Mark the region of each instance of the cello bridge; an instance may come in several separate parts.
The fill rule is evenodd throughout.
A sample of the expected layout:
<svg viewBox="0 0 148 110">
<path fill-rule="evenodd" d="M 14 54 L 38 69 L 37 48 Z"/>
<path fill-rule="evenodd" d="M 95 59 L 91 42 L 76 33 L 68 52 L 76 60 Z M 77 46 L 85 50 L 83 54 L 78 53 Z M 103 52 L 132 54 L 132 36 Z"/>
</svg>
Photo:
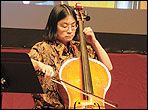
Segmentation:
<svg viewBox="0 0 148 110">
<path fill-rule="evenodd" d="M 91 103 L 87 101 L 76 101 L 74 104 L 74 109 L 100 109 L 100 107 L 99 103 L 95 102 L 97 103 Z M 101 106 L 101 108 L 102 108 L 102 107 Z"/>
</svg>

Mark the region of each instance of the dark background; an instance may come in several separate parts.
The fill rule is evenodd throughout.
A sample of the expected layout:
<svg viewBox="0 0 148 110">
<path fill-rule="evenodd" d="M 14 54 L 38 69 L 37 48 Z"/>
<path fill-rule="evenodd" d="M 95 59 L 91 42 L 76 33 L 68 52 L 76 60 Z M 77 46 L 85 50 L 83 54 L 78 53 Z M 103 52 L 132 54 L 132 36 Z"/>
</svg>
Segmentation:
<svg viewBox="0 0 148 110">
<path fill-rule="evenodd" d="M 101 44 L 107 52 L 116 53 L 134 53 L 147 54 L 147 35 L 131 34 L 107 33 L 95 32 L 96 37 L 97 39 Z M 6 47 L 23 48 L 30 48 L 36 43 L 40 41 L 42 41 L 42 35 L 44 31 L 43 30 L 35 29 L 26 29 L 8 28 L 1 28 L 1 47 Z"/>
</svg>

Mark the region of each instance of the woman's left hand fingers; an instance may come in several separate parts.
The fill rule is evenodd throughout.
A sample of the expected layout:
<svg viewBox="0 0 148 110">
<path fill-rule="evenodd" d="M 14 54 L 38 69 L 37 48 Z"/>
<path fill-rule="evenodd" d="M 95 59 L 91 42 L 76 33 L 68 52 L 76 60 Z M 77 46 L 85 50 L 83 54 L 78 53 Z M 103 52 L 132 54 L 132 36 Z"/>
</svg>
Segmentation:
<svg viewBox="0 0 148 110">
<path fill-rule="evenodd" d="M 84 28 L 83 32 L 85 36 L 87 42 L 90 43 L 94 42 L 96 40 L 95 35 L 91 27 L 88 27 Z"/>
</svg>

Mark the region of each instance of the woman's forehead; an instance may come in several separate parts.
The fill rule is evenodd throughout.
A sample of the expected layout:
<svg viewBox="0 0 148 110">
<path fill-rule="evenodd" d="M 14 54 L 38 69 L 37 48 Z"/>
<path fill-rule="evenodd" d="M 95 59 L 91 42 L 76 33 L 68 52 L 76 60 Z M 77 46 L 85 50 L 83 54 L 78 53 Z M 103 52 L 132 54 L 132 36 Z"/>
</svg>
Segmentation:
<svg viewBox="0 0 148 110">
<path fill-rule="evenodd" d="M 61 23 L 64 24 L 62 23 L 67 24 L 72 24 L 76 22 L 73 16 L 71 15 L 69 15 L 67 16 L 58 22 L 59 23 Z"/>
</svg>

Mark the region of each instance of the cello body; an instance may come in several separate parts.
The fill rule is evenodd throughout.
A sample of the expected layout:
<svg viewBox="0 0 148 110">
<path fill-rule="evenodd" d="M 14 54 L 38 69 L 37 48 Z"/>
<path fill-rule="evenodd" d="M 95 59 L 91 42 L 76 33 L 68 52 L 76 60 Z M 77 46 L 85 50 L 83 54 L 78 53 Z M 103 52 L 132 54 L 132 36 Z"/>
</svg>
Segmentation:
<svg viewBox="0 0 148 110">
<path fill-rule="evenodd" d="M 99 61 L 94 59 L 88 58 L 88 56 L 85 37 L 83 32 L 84 28 L 84 14 L 80 11 L 84 8 L 80 5 L 82 4 L 77 3 L 75 9 L 76 9 L 77 19 L 77 20 L 79 24 L 79 29 L 80 47 L 80 51 L 81 53 L 80 58 L 73 58 L 71 59 L 66 61 L 61 67 L 59 71 L 59 77 L 63 86 L 64 87 L 67 94 L 66 100 L 67 98 L 68 100 L 69 101 L 65 101 L 68 107 L 68 109 L 105 109 L 105 97 L 106 93 L 109 88 L 111 84 L 111 76 L 109 71 L 105 65 Z M 94 95 L 99 97 L 100 98 L 93 97 Z M 68 88 L 68 85 L 70 85 L 70 88 Z M 82 90 L 81 92 L 77 90 Z M 67 82 L 69 83 L 64 83 Z"/>
<path fill-rule="evenodd" d="M 105 65 L 99 61 L 94 59 L 89 58 L 89 63 L 91 72 L 91 76 L 93 88 L 93 94 L 94 94 L 104 99 L 105 99 L 105 97 L 106 93 L 109 88 L 111 84 L 111 76 L 109 71 Z M 68 107 L 70 109 L 96 109 L 100 108 L 101 109 L 105 109 L 105 105 L 104 101 L 100 101 L 97 99 L 93 98 L 90 96 L 88 96 L 88 99 L 85 99 L 83 94 L 71 88 L 68 88 L 66 84 L 64 83 L 63 82 L 63 87 L 64 87 L 67 93 L 69 101 L 68 104 L 69 104 Z M 70 83 L 71 84 L 79 88 L 83 89 L 83 81 L 80 79 L 83 79 L 81 67 L 81 59 L 79 58 L 72 58 L 74 59 L 67 60 L 62 66 L 59 72 L 59 77 L 60 79 Z"/>
</svg>

